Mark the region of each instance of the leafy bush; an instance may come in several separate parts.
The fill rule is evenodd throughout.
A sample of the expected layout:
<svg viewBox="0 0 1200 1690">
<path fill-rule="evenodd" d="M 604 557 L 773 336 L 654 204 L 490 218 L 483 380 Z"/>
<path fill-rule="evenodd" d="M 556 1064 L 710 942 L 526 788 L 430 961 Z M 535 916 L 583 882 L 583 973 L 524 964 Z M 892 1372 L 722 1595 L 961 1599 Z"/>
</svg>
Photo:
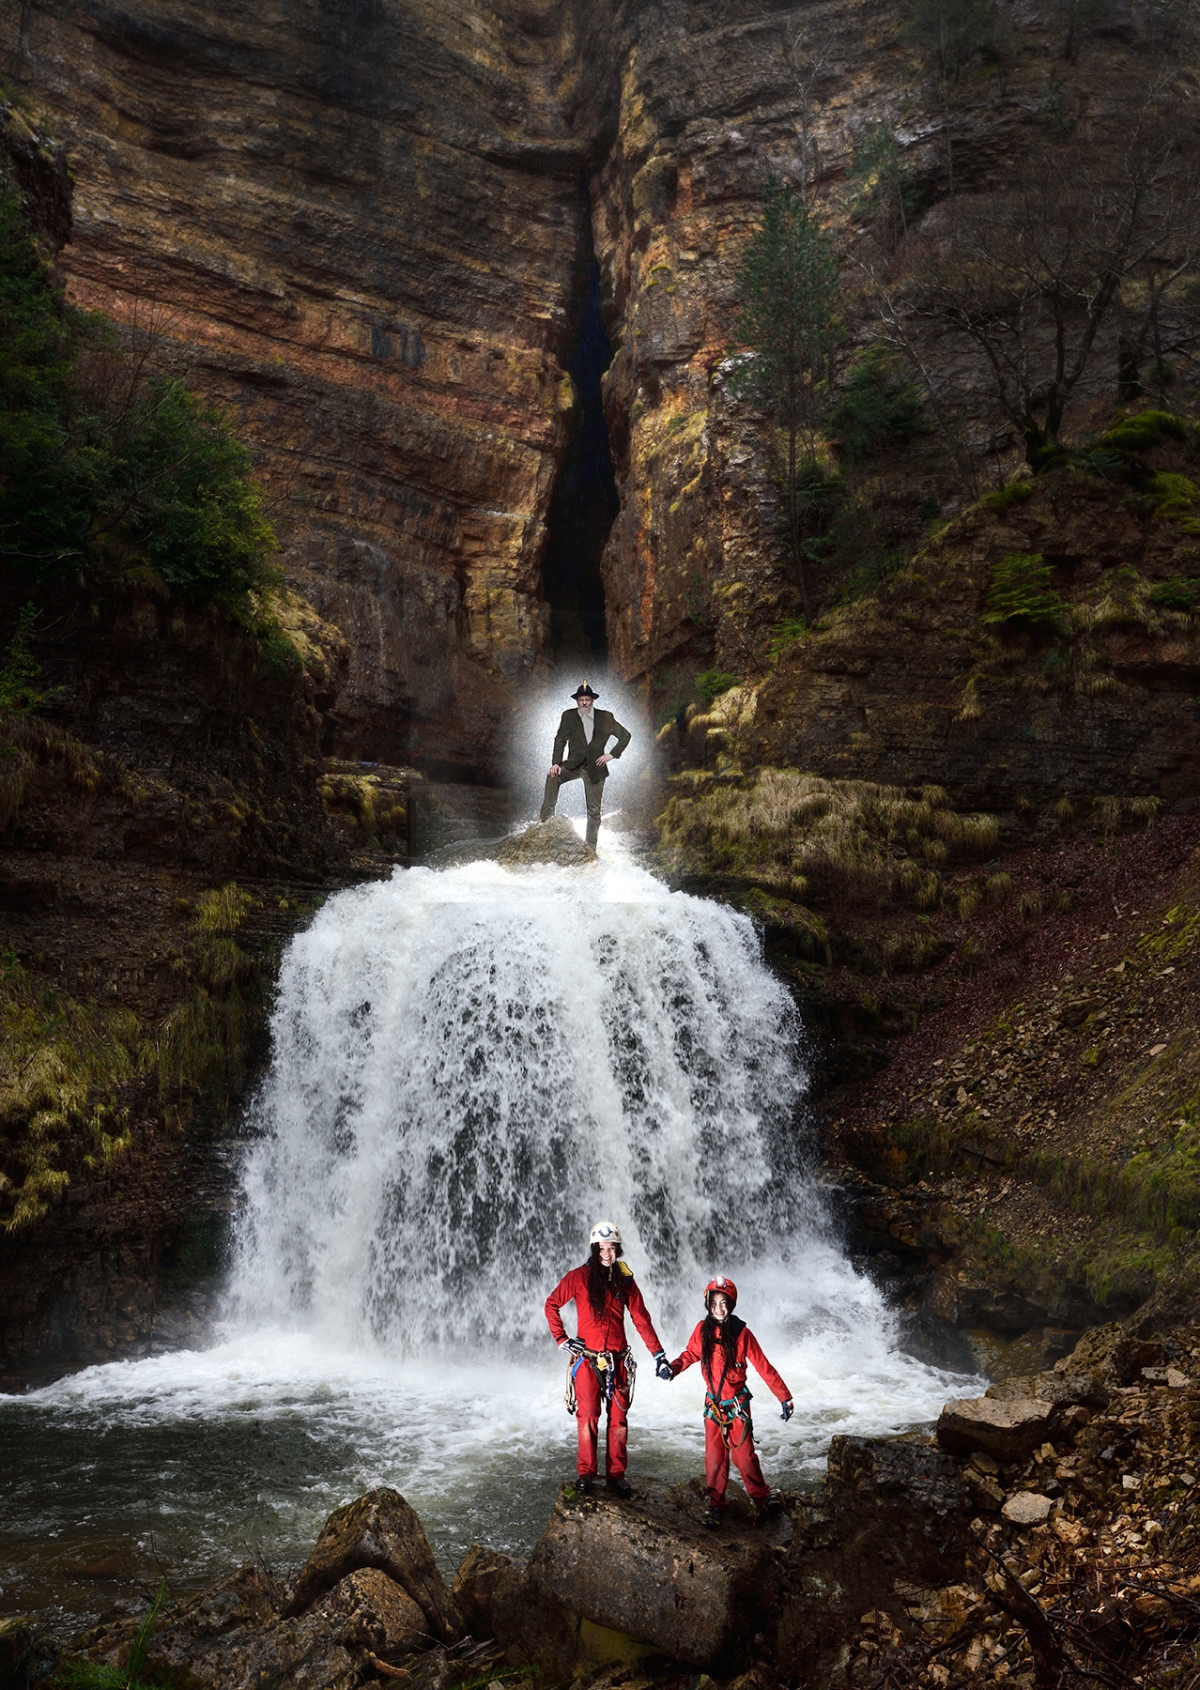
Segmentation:
<svg viewBox="0 0 1200 1690">
<path fill-rule="evenodd" d="M 1062 629 L 1069 624 L 1070 608 L 1060 595 L 1047 588 L 1054 569 L 1039 554 L 1013 553 L 992 566 L 990 587 L 981 621 L 986 626 L 1002 627 L 1052 625 Z"/>
<path fill-rule="evenodd" d="M 854 467 L 878 453 L 929 431 L 920 394 L 914 384 L 906 378 L 893 353 L 877 344 L 864 351 L 849 368 L 841 397 L 831 413 L 831 424 L 844 459 Z"/>
<path fill-rule="evenodd" d="M 1188 426 L 1184 419 L 1162 410 L 1146 410 L 1124 419 L 1100 436 L 1099 444 L 1126 454 L 1140 454 L 1164 443 L 1167 439 L 1186 440 L 1188 436 Z"/>
<path fill-rule="evenodd" d="M 891 127 L 883 122 L 867 127 L 858 139 L 851 160 L 849 176 L 857 185 L 857 192 L 851 207 L 852 214 L 874 222 L 888 245 L 894 248 L 907 232 L 909 221 L 921 210 L 921 194 L 903 158 L 900 146 Z"/>
<path fill-rule="evenodd" d="M 31 602 L 21 608 L 16 628 L 0 668 L 0 717 L 26 713 L 44 704 L 49 695 L 35 684 L 41 677 L 42 669 L 32 655 L 30 645 L 38 611 Z M 0 747 L 0 757 L 8 748 Z"/>
<path fill-rule="evenodd" d="M 711 668 L 698 674 L 696 678 L 696 688 L 704 705 L 709 708 L 717 697 L 737 685 L 737 677 L 730 673 Z"/>
<path fill-rule="evenodd" d="M 1171 611 L 1194 614 L 1200 606 L 1200 578 L 1174 578 L 1153 586 L 1147 594 L 1148 600 L 1157 607 Z"/>
<path fill-rule="evenodd" d="M 991 508 L 1002 511 L 1014 505 L 1027 502 L 1032 496 L 1035 490 L 1034 484 L 1030 480 L 1019 479 L 983 497 L 983 503 Z"/>
<path fill-rule="evenodd" d="M 149 346 L 123 344 L 111 323 L 71 307 L 27 220 L 16 188 L 0 176 L 0 552 L 10 580 L 21 591 L 61 583 L 100 584 L 149 569 L 158 581 L 196 604 L 215 600 L 247 621 L 261 619 L 253 595 L 278 581 L 271 559 L 277 545 L 250 472 L 250 457 L 218 412 L 201 404 L 178 381 L 148 368 Z"/>
</svg>

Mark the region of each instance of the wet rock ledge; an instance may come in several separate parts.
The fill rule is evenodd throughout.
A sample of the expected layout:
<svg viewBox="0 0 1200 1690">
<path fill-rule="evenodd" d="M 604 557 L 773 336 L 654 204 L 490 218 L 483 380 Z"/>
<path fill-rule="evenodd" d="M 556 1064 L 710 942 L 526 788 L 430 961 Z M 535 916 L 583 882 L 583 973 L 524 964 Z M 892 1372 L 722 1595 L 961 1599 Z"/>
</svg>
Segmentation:
<svg viewBox="0 0 1200 1690">
<path fill-rule="evenodd" d="M 308 1562 L 287 1589 L 254 1567 L 167 1609 L 154 1630 L 139 1680 L 180 1690 L 384 1690 L 482 1690 L 510 1684 L 617 1686 L 681 1683 L 699 1671 L 748 1690 L 774 1686 L 941 1686 L 1000 1680 L 1019 1686 L 1190 1682 L 1200 1621 L 1200 1534 L 1194 1522 L 1200 1476 L 1200 1328 L 1144 1339 L 1115 1324 L 1091 1332 L 1051 1370 L 994 1385 L 983 1397 L 947 1403 L 934 1435 L 833 1438 L 826 1480 L 809 1496 L 787 1495 L 782 1515 L 760 1527 L 737 1501 L 720 1533 L 705 1530 L 703 1486 L 635 1477 L 632 1501 L 561 1490 L 545 1532 L 526 1565 L 476 1544 L 448 1587 L 417 1516 L 396 1491 L 378 1488 L 331 1515 Z M 0 1663 L 13 1683 L 35 1684 L 46 1671 L 29 1628 L 20 1620 L 0 1623 Z M 85 1659 L 129 1672 L 136 1621 L 120 1621 L 80 1640 Z"/>
</svg>

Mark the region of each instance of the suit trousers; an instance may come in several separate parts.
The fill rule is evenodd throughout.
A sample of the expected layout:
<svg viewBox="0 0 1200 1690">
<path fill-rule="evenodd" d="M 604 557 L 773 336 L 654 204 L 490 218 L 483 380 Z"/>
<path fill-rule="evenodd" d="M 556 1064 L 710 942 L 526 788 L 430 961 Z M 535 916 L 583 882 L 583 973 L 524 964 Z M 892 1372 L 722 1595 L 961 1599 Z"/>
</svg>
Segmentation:
<svg viewBox="0 0 1200 1690">
<path fill-rule="evenodd" d="M 547 775 L 540 815 L 541 822 L 547 821 L 555 812 L 559 789 L 562 784 L 577 779 L 583 779 L 587 813 L 586 839 L 589 846 L 595 848 L 600 828 L 604 779 L 590 779 L 586 765 L 576 769 L 563 768 L 559 776 Z"/>
</svg>

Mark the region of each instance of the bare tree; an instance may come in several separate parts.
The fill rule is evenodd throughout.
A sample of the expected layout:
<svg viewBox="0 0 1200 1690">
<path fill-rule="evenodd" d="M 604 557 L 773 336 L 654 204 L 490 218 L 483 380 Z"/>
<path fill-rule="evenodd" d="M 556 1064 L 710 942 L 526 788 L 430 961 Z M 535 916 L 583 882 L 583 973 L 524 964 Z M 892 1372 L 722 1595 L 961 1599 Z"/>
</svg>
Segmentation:
<svg viewBox="0 0 1200 1690">
<path fill-rule="evenodd" d="M 1066 146 L 1044 146 L 1033 153 L 1011 188 L 1001 194 L 962 196 L 942 206 L 935 229 L 909 245 L 905 302 L 915 316 L 977 348 L 993 397 L 1023 439 L 1029 464 L 1037 468 L 1056 447 L 1069 410 L 1083 394 L 1097 391 L 1103 352 L 1115 353 L 1119 332 L 1128 337 L 1131 304 L 1143 301 L 1143 321 L 1133 338 L 1152 337 L 1164 294 L 1189 279 L 1200 256 L 1200 157 L 1193 118 L 1156 86 L 1125 115 L 1124 132 L 1106 140 L 1076 135 Z"/>
</svg>

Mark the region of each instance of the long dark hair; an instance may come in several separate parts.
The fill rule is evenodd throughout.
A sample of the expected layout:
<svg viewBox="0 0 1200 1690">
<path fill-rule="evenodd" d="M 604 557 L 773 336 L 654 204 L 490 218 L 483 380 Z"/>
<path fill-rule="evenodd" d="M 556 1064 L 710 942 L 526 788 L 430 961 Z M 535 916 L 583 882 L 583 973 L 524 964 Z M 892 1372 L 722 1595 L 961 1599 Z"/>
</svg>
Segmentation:
<svg viewBox="0 0 1200 1690">
<path fill-rule="evenodd" d="M 620 1271 L 616 1262 L 608 1268 L 600 1260 L 600 1245 L 592 1243 L 587 1264 L 588 1278 L 588 1300 L 593 1313 L 599 1319 L 604 1313 L 606 1293 L 611 1289 L 615 1291 L 623 1304 L 627 1304 L 631 1276 Z M 622 1246 L 616 1245 L 618 1261 L 622 1254 Z"/>
<path fill-rule="evenodd" d="M 737 1365 L 737 1341 L 745 1323 L 731 1312 L 723 1322 L 718 1322 L 710 1312 L 702 1323 L 701 1341 L 702 1355 L 702 1369 L 707 1379 L 723 1380 L 725 1374 Z M 714 1370 L 714 1356 L 719 1348 L 723 1352 L 718 1372 Z"/>
</svg>

